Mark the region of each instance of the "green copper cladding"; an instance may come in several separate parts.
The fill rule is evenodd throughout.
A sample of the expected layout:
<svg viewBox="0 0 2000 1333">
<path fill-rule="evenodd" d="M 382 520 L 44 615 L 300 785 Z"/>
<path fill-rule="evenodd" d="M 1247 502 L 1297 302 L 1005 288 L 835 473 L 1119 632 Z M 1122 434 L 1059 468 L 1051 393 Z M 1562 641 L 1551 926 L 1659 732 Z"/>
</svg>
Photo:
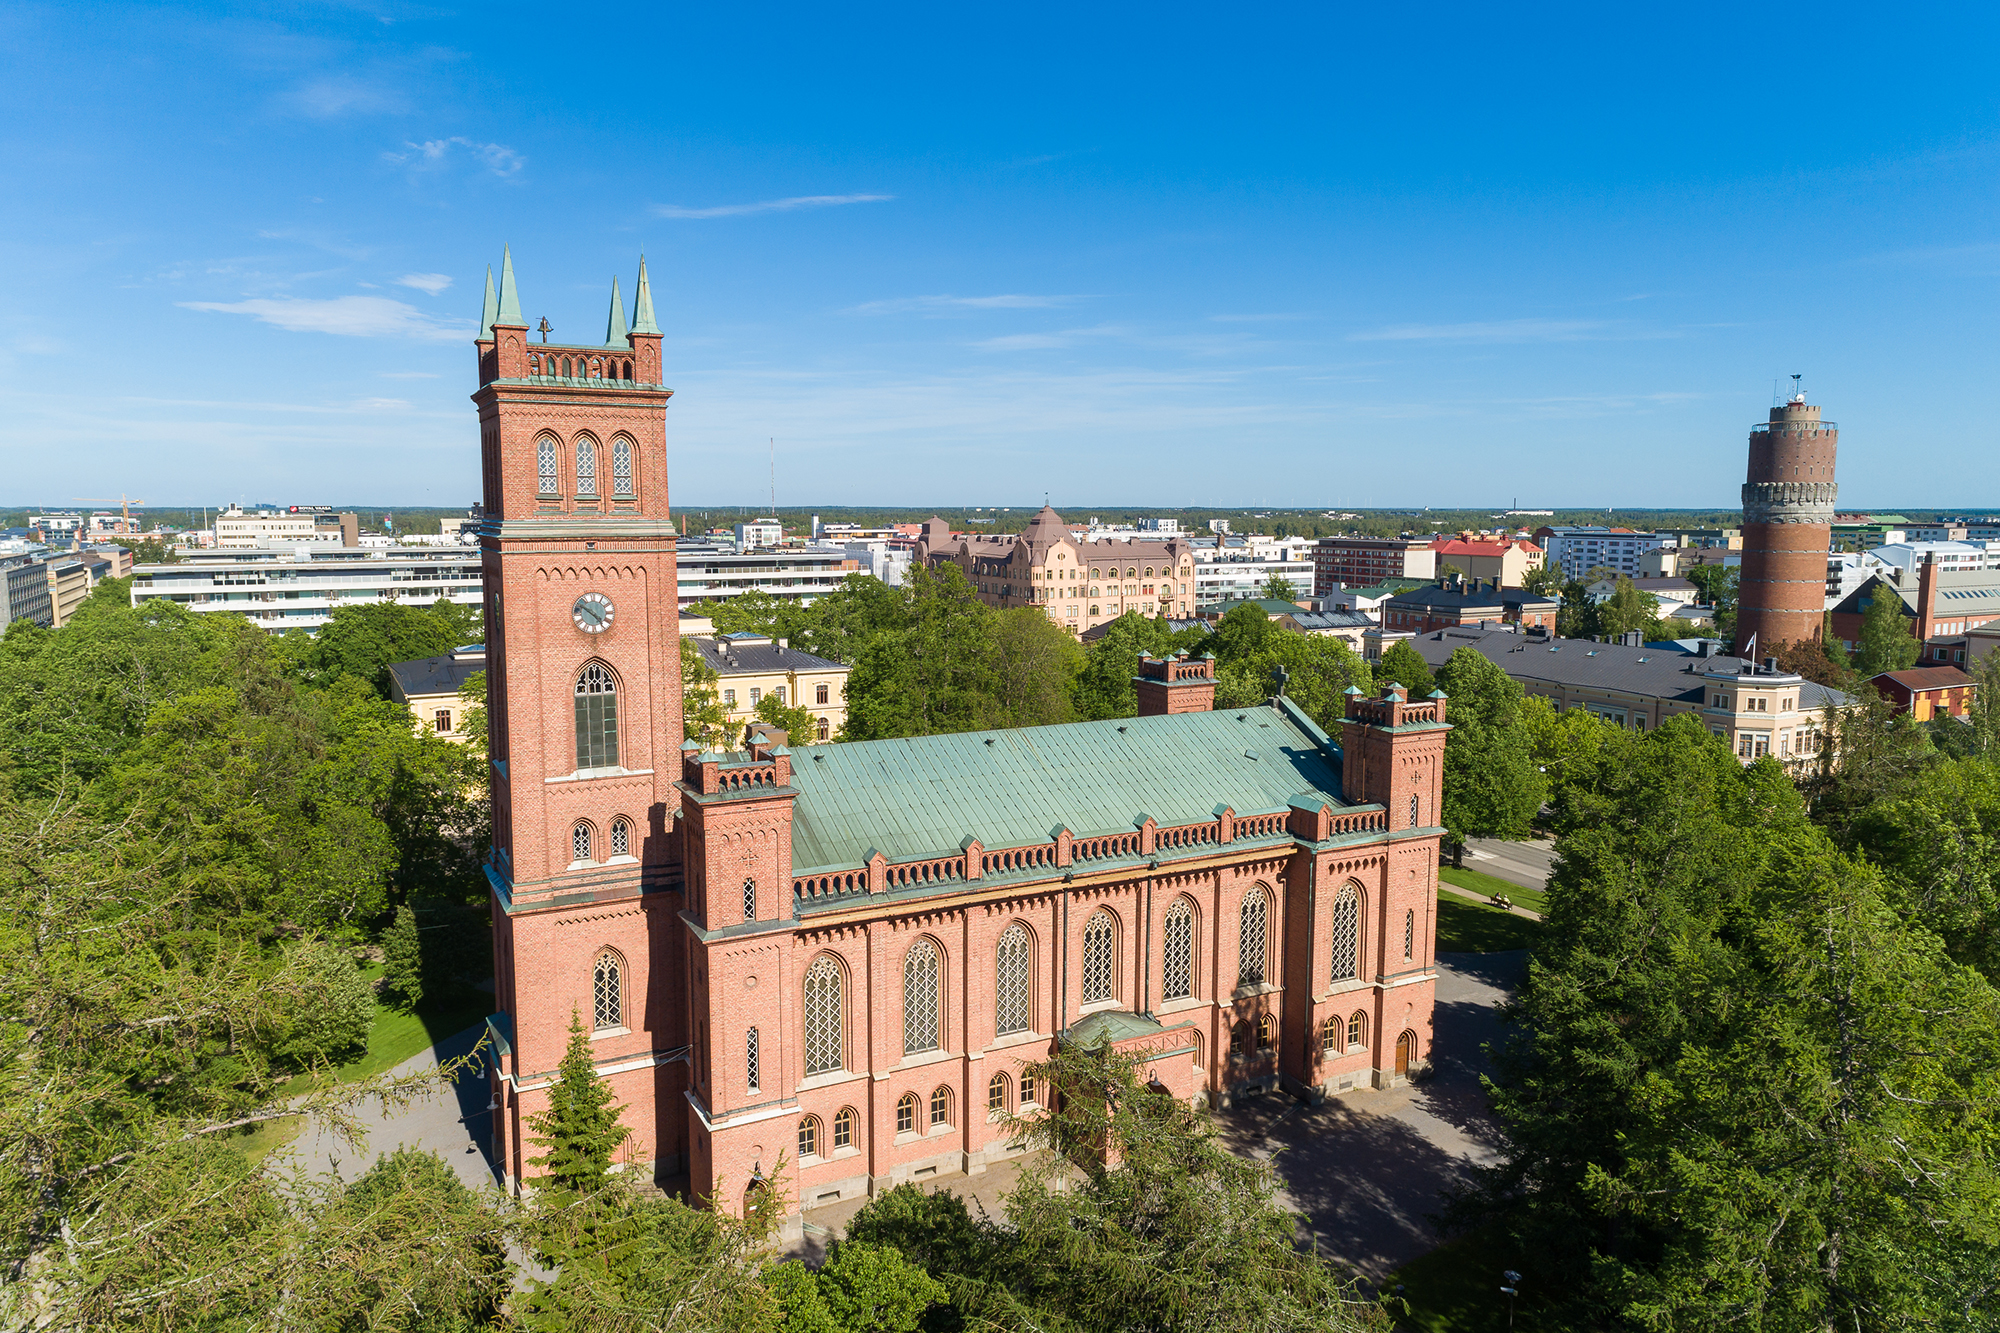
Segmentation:
<svg viewBox="0 0 2000 1333">
<path fill-rule="evenodd" d="M 641 255 L 635 298 L 634 320 L 630 332 L 634 334 L 660 335 L 661 331 L 656 323 L 645 258 Z"/>
<path fill-rule="evenodd" d="M 498 309 L 494 324 L 525 327 L 526 322 L 522 315 L 511 260 L 511 248 L 507 247 L 503 253 L 503 264 Z"/>
<path fill-rule="evenodd" d="M 614 276 L 607 326 L 606 345 L 612 347 L 625 347 L 629 345 L 629 332 L 623 307 L 618 278 Z"/>
<path fill-rule="evenodd" d="M 492 330 L 498 311 L 498 302 L 494 284 L 492 268 L 489 263 L 486 274 L 482 311 L 481 327 L 479 337 L 481 341 L 491 340 L 493 336 Z"/>
</svg>

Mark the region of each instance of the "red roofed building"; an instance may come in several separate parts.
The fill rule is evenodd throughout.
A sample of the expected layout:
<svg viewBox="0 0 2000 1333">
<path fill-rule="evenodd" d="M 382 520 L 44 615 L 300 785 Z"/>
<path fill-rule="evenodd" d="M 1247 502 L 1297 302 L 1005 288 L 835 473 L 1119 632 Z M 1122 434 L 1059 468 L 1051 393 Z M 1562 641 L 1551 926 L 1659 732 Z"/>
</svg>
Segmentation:
<svg viewBox="0 0 2000 1333">
<path fill-rule="evenodd" d="M 1502 587 L 1520 587 L 1529 572 L 1542 566 L 1545 554 L 1540 546 L 1527 539 L 1484 540 L 1460 538 L 1445 538 L 1432 542 L 1438 568 L 1450 563 L 1473 581 L 1497 581 Z"/>
<path fill-rule="evenodd" d="M 1870 678 L 1868 683 L 1901 712 L 1908 712 L 1919 722 L 1943 714 L 1962 717 L 1968 713 L 1975 689 L 1974 681 L 1957 666 L 1944 665 L 1884 673 Z"/>
</svg>

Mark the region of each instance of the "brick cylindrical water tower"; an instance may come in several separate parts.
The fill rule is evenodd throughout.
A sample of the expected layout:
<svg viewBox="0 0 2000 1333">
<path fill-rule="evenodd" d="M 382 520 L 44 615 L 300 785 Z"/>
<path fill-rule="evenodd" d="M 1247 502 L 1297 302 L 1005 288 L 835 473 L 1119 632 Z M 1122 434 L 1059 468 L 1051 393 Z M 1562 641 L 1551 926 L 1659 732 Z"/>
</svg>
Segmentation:
<svg viewBox="0 0 2000 1333">
<path fill-rule="evenodd" d="M 1743 542 L 1739 607 L 1734 639 L 1738 655 L 1763 655 L 1787 643 L 1821 638 L 1828 559 L 1837 494 L 1835 473 L 1838 426 L 1820 418 L 1820 406 L 1806 404 L 1802 392 L 1770 412 L 1770 420 L 1750 428 L 1747 477 L 1742 490 Z"/>
</svg>

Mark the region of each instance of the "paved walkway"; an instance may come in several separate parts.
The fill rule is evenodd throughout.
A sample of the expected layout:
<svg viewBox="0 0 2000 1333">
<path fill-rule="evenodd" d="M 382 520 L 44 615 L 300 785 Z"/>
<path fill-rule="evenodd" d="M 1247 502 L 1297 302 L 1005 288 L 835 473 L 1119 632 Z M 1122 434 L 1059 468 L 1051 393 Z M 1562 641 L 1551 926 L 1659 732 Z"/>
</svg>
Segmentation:
<svg viewBox="0 0 2000 1333">
<path fill-rule="evenodd" d="M 392 1114 L 386 1114 L 377 1100 L 362 1104 L 358 1114 L 368 1134 L 358 1152 L 325 1129 L 312 1125 L 281 1152 L 293 1154 L 308 1173 L 319 1174 L 332 1172 L 349 1181 L 360 1175 L 381 1155 L 407 1145 L 438 1152 L 467 1184 L 475 1188 L 498 1184 L 490 1156 L 489 1082 L 482 1068 L 475 1064 L 460 1072 L 453 1086 L 436 1090 Z M 394 1068 L 398 1075 L 436 1068 L 438 1063 L 469 1052 L 485 1030 L 483 1023 L 466 1029 Z"/>
<path fill-rule="evenodd" d="M 1478 891 L 1465 888 L 1441 879 L 1437 888 L 1446 893 L 1473 901 L 1485 906 L 1493 906 L 1489 896 Z M 1516 905 L 1506 909 L 1513 913 L 1537 921 L 1543 920 L 1542 914 L 1527 908 Z"/>
</svg>

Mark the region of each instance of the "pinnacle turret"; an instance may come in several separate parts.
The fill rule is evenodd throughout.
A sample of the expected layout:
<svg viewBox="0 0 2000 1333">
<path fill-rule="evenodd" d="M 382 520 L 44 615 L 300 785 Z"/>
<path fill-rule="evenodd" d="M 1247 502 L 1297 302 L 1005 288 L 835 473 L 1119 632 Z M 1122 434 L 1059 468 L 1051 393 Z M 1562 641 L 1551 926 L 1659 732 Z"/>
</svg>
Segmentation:
<svg viewBox="0 0 2000 1333">
<path fill-rule="evenodd" d="M 493 339 L 493 328 L 499 308 L 494 283 L 492 269 L 489 263 L 486 275 L 479 340 L 486 341 Z"/>
<path fill-rule="evenodd" d="M 635 298 L 634 319 L 630 330 L 631 334 L 661 335 L 661 331 L 656 322 L 644 255 L 641 255 Z"/>
<path fill-rule="evenodd" d="M 525 327 L 526 322 L 522 315 L 511 260 L 511 247 L 503 251 L 503 265 L 497 312 L 493 323 Z"/>
<path fill-rule="evenodd" d="M 607 326 L 606 345 L 613 347 L 624 347 L 628 345 L 628 336 L 629 332 L 623 307 L 618 278 L 614 276 Z"/>
</svg>

